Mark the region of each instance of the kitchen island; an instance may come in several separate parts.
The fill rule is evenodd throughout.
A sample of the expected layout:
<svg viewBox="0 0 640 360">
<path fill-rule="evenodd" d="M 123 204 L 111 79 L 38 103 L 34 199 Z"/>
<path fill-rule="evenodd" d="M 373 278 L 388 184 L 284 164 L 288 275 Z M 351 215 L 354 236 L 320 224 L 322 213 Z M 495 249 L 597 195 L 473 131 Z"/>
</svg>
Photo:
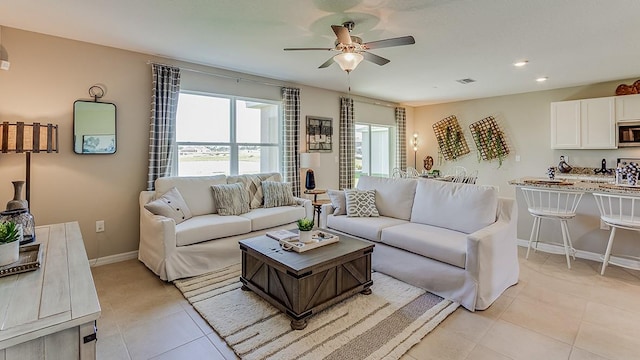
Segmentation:
<svg viewBox="0 0 640 360">
<path fill-rule="evenodd" d="M 573 245 L 577 252 L 576 257 L 589 259 L 601 262 L 600 258 L 605 252 L 610 230 L 605 224 L 601 224 L 599 211 L 592 193 L 596 192 L 611 193 L 640 197 L 640 186 L 616 185 L 614 178 L 610 176 L 592 177 L 586 180 L 577 176 L 565 176 L 562 180 L 551 181 L 545 178 L 535 177 L 527 177 L 511 180 L 508 184 L 516 186 L 516 199 L 518 206 L 518 215 L 517 234 L 519 245 L 525 245 L 529 240 L 533 223 L 533 218 L 528 212 L 526 202 L 522 193 L 518 188 L 524 187 L 539 188 L 547 188 L 561 190 L 585 192 L 577 209 L 577 216 L 568 223 Z M 623 254 L 627 256 L 640 257 L 640 236 L 636 231 L 618 230 L 613 249 L 613 254 Z M 540 242 L 556 242 L 559 246 L 538 245 L 542 250 L 564 254 L 564 250 L 562 246 L 562 237 L 559 223 L 550 221 L 543 221 L 540 231 Z M 640 267 L 638 263 L 625 259 L 615 258 L 619 262 Z"/>
</svg>

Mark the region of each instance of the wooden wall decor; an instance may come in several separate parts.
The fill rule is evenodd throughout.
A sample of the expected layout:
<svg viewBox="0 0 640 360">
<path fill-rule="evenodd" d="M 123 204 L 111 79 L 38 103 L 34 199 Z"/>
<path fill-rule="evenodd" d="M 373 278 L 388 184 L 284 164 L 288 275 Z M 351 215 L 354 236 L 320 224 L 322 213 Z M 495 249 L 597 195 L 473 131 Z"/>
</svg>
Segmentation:
<svg viewBox="0 0 640 360">
<path fill-rule="evenodd" d="M 510 151 L 503 132 L 499 127 L 493 116 L 490 116 L 481 120 L 471 124 L 469 127 L 478 151 L 479 160 L 484 160 L 489 161 L 494 159 L 498 159 L 500 165 L 502 165 L 502 161 L 508 155 Z"/>
<path fill-rule="evenodd" d="M 440 150 L 445 160 L 454 160 L 461 156 L 469 153 L 470 151 L 461 128 L 455 116 L 452 115 L 435 123 L 433 127 Z"/>
</svg>

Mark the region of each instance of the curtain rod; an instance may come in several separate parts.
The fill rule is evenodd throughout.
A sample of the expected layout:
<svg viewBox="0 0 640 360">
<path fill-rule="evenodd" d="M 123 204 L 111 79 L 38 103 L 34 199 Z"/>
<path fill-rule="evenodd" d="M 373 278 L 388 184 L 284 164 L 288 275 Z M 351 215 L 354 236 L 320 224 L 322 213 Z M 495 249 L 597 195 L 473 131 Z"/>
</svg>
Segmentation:
<svg viewBox="0 0 640 360">
<path fill-rule="evenodd" d="M 284 87 L 287 85 L 272 83 L 250 79 L 234 76 L 215 73 L 191 68 L 155 62 L 149 60 L 147 63 L 148 65 L 153 64 L 165 66 L 177 67 L 181 70 L 212 76 L 218 77 L 235 80 L 238 82 L 242 81 L 251 82 L 264 85 L 278 87 Z"/>
</svg>

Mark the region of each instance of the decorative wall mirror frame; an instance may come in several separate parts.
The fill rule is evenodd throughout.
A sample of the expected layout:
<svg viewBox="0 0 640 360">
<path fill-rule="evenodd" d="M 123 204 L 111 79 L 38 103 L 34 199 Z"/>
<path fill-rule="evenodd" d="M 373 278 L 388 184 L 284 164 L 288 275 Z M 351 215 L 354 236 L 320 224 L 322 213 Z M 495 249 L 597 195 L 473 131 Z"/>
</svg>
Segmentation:
<svg viewBox="0 0 640 360">
<path fill-rule="evenodd" d="M 74 102 L 74 129 L 73 146 L 75 154 L 114 154 L 116 151 L 116 105 L 111 103 L 92 101 L 78 100 Z"/>
</svg>

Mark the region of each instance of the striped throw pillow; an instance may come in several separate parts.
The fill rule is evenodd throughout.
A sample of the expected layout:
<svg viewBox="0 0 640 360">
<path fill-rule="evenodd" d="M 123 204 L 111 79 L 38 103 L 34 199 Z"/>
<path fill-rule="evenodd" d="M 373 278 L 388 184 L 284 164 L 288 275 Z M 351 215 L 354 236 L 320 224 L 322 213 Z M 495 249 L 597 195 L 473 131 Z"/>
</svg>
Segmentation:
<svg viewBox="0 0 640 360">
<path fill-rule="evenodd" d="M 214 201 L 218 210 L 218 214 L 223 216 L 234 215 L 238 215 L 249 212 L 249 195 L 243 183 L 236 183 L 234 184 L 228 184 L 212 185 Z"/>
<path fill-rule="evenodd" d="M 262 186 L 264 198 L 264 207 L 267 208 L 275 207 L 293 205 L 298 204 L 293 196 L 292 187 L 291 183 L 286 182 L 266 181 L 262 181 Z"/>
</svg>

